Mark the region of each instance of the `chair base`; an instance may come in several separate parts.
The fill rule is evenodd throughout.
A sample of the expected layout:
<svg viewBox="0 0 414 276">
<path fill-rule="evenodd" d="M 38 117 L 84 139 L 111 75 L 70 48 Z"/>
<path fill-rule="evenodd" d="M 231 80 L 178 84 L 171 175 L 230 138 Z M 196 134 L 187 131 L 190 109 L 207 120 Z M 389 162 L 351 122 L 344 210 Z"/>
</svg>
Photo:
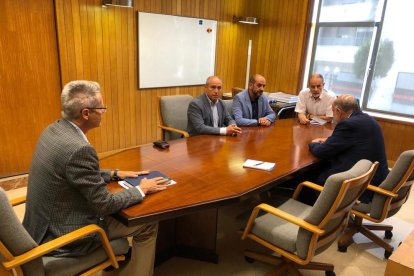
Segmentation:
<svg viewBox="0 0 414 276">
<path fill-rule="evenodd" d="M 389 225 L 375 224 L 362 224 L 362 218 L 356 216 L 354 221 L 348 225 L 348 228 L 343 235 L 339 238 L 338 243 L 338 250 L 342 252 L 347 252 L 347 247 L 354 243 L 353 236 L 357 233 L 361 233 L 379 246 L 385 249 L 385 255 L 384 253 L 385 259 L 389 257 L 393 251 L 393 247 L 385 241 L 372 232 L 372 230 L 377 231 L 385 231 L 385 238 L 391 238 L 392 234 L 393 226 Z"/>
<path fill-rule="evenodd" d="M 297 264 L 285 258 L 273 256 L 248 250 L 245 250 L 245 257 L 247 261 L 252 260 L 256 260 L 277 266 L 265 275 L 283 275 L 283 272 L 287 272 L 290 275 L 302 275 L 298 269 L 317 270 L 325 271 L 326 275 L 335 276 L 334 269 L 334 265 L 327 263 L 313 262 L 307 263 L 309 264 L 303 265 Z"/>
</svg>

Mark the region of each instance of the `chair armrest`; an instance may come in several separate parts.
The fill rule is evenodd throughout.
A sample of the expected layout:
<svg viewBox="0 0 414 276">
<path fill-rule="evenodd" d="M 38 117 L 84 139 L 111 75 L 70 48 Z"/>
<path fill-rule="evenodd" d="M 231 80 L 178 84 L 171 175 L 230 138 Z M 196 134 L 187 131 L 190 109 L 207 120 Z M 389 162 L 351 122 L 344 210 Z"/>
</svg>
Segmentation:
<svg viewBox="0 0 414 276">
<path fill-rule="evenodd" d="M 369 190 L 382 195 L 394 198 L 398 197 L 398 194 L 392 192 L 373 185 L 369 184 L 367 188 Z"/>
<path fill-rule="evenodd" d="M 255 207 L 250 217 L 247 225 L 245 229 L 243 234 L 242 239 L 244 239 L 250 231 L 254 221 L 258 214 L 260 210 L 262 210 L 275 216 L 279 217 L 283 219 L 299 226 L 318 235 L 322 235 L 325 231 L 316 226 L 312 224 L 307 222 L 300 218 L 292 215 L 277 208 L 271 206 L 263 203 Z"/>
<path fill-rule="evenodd" d="M 10 202 L 12 206 L 16 206 L 22 204 L 26 202 L 26 195 L 18 197 L 17 197 L 10 200 Z"/>
<path fill-rule="evenodd" d="M 112 266 L 118 268 L 119 266 L 116 260 L 111 246 L 104 230 L 100 227 L 94 224 L 86 226 L 67 234 L 48 242 L 40 245 L 16 257 L 12 260 L 3 262 L 3 266 L 7 269 L 12 269 L 16 267 L 31 261 L 44 255 L 56 249 L 66 245 L 83 237 L 89 235 L 93 233 L 98 233 L 103 246 L 108 256 L 111 261 Z"/>
<path fill-rule="evenodd" d="M 323 186 L 319 185 L 309 181 L 303 181 L 305 182 L 300 183 L 295 190 L 295 191 L 292 197 L 293 199 L 297 199 L 303 187 L 304 186 L 305 186 L 320 192 L 323 190 Z"/>
<path fill-rule="evenodd" d="M 174 128 L 161 125 L 158 125 L 158 127 L 160 127 L 162 129 L 174 132 L 181 134 L 186 138 L 190 137 L 189 136 L 189 133 L 186 131 L 185 131 L 178 129 Z"/>
</svg>

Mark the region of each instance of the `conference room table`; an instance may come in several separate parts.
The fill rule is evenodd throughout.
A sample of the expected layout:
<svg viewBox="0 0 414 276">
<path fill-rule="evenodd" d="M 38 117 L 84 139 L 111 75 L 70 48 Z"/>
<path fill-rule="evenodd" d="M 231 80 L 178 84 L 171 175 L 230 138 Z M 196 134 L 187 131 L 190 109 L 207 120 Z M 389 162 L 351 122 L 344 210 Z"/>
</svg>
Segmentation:
<svg viewBox="0 0 414 276">
<path fill-rule="evenodd" d="M 300 125 L 296 119 L 277 120 L 271 127 L 242 127 L 242 133 L 237 136 L 224 136 L 202 135 L 170 141 L 169 149 L 158 149 L 151 144 L 123 151 L 100 160 L 101 168 L 139 171 L 143 170 L 160 171 L 178 183 L 170 186 L 166 190 L 146 196 L 143 202 L 120 211 L 115 217 L 127 226 L 131 226 L 152 221 L 160 221 L 176 218 L 185 217 L 190 214 L 195 214 L 203 220 L 212 213 L 207 210 L 215 210 L 220 206 L 239 201 L 243 197 L 263 192 L 311 168 L 319 161 L 309 152 L 308 145 L 311 139 L 330 136 L 333 128 L 331 124 L 319 125 Z M 243 168 L 243 163 L 248 159 L 277 163 L 272 171 Z M 108 185 L 108 189 L 115 193 L 123 188 L 117 182 L 113 182 Z M 192 233 L 195 226 L 190 226 Z M 181 235 L 187 236 L 183 231 Z M 212 229 L 216 230 L 213 223 Z"/>
</svg>

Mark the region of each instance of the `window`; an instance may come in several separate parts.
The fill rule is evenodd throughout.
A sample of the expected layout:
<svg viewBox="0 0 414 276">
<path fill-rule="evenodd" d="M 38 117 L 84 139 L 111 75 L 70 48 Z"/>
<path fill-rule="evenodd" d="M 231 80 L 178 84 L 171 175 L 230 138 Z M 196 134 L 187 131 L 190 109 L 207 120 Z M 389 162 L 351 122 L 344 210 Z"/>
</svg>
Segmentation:
<svg viewBox="0 0 414 276">
<path fill-rule="evenodd" d="M 412 51 L 414 44 L 414 40 L 409 29 L 411 22 L 410 16 L 414 8 L 414 1 L 406 0 L 321 0 L 315 2 L 315 26 L 313 44 L 309 68 L 309 73 L 316 72 L 322 73 L 325 77 L 325 88 L 334 91 L 337 95 L 344 94 L 352 94 L 359 99 L 363 109 L 379 113 L 414 118 L 414 60 Z"/>
</svg>

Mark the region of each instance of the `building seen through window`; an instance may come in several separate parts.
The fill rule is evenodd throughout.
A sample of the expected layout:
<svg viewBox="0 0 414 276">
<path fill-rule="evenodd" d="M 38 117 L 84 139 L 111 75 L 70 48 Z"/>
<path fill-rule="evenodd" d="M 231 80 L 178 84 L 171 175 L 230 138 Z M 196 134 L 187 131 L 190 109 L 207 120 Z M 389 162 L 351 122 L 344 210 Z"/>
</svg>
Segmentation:
<svg viewBox="0 0 414 276">
<path fill-rule="evenodd" d="M 409 28 L 412 23 L 410 15 L 414 9 L 414 1 L 406 0 L 321 0 L 315 1 L 316 23 L 311 62 L 309 72 L 319 72 L 325 75 L 325 87 L 333 91 L 338 95 L 346 93 L 351 94 L 359 98 L 363 109 L 388 114 L 407 117 L 414 117 L 414 57 L 412 51 L 414 44 L 414 39 Z"/>
</svg>

